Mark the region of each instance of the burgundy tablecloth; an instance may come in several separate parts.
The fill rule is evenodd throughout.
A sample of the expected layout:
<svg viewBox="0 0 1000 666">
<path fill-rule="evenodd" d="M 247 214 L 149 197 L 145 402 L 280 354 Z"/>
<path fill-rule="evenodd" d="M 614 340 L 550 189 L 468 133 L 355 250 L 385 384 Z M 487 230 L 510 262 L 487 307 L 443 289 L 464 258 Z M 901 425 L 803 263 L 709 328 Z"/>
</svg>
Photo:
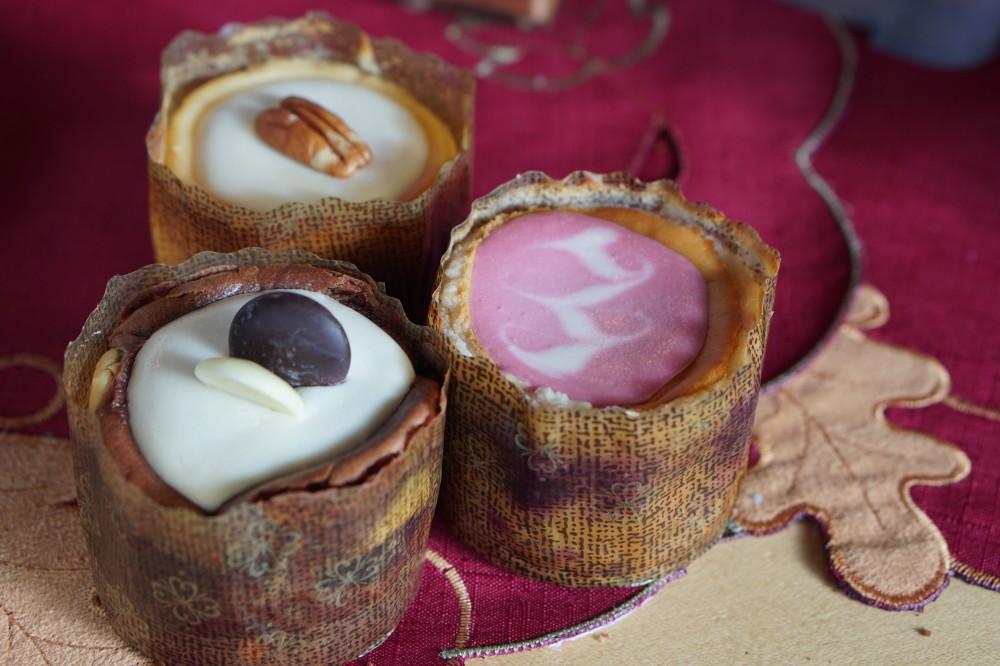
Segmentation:
<svg viewBox="0 0 1000 666">
<path fill-rule="evenodd" d="M 558 176 L 578 168 L 603 171 L 625 168 L 654 117 L 663 116 L 683 147 L 685 192 L 755 226 L 784 255 L 766 373 L 775 374 L 807 350 L 827 326 L 848 281 L 847 254 L 828 209 L 799 173 L 792 154 L 826 111 L 841 67 L 841 53 L 822 19 L 766 0 L 673 0 L 667 40 L 648 59 L 560 94 L 527 92 L 484 81 L 478 93 L 475 190 L 480 195 L 520 171 L 537 168 Z M 0 111 L 0 220 L 0 356 L 33 351 L 58 360 L 113 274 L 129 271 L 152 260 L 146 216 L 145 132 L 158 105 L 158 51 L 181 29 L 214 30 L 227 21 L 298 15 L 315 7 L 355 21 L 375 35 L 389 35 L 462 64 L 475 61 L 444 37 L 448 14 L 411 14 L 393 2 L 276 2 L 219 0 L 205 3 L 43 0 L 0 7 L 0 60 L 6 86 Z M 817 167 L 846 202 L 866 246 L 866 277 L 886 294 L 894 310 L 889 324 L 874 336 L 936 356 L 951 371 L 955 394 L 983 406 L 1000 407 L 1000 62 L 962 73 L 933 72 L 871 51 L 860 34 L 856 87 L 836 131 L 816 156 Z M 997 423 L 940 406 L 920 411 L 893 410 L 894 421 L 953 441 L 969 454 L 974 466 L 970 477 L 953 486 L 915 489 L 914 496 L 943 532 L 956 558 L 976 570 L 1000 577 L 1000 430 Z M 472 643 L 506 642 L 577 622 L 627 597 L 623 590 L 571 594 L 482 567 L 473 578 L 471 594 L 485 610 L 474 621 Z M 426 652 L 451 645 L 455 629 L 434 629 L 435 622 L 459 622 L 454 602 L 433 591 L 447 583 L 430 569 L 422 595 L 397 635 L 372 658 L 387 662 L 417 641 Z M 51 391 L 46 376 L 23 368 L 0 371 L 0 414 L 11 415 L 35 410 Z M 607 20 L 594 33 L 598 51 L 626 51 L 645 34 L 642 26 Z M 433 543 L 438 552 L 475 569 L 476 559 L 437 526 Z M 567 28 L 586 1 L 567 0 L 559 25 Z M 61 416 L 32 430 L 66 434 Z M 491 30 L 489 38 L 506 39 L 514 29 Z M 544 36 L 556 44 L 566 33 Z"/>
</svg>

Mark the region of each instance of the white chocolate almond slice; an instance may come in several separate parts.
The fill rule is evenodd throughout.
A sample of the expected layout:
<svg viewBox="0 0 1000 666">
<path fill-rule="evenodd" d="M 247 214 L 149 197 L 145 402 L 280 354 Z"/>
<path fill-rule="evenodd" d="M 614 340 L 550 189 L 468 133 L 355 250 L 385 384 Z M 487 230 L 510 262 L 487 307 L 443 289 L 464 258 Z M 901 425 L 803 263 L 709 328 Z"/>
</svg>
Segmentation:
<svg viewBox="0 0 1000 666">
<path fill-rule="evenodd" d="M 95 412 L 106 399 L 112 388 L 115 376 L 119 370 L 122 356 L 122 350 L 115 348 L 110 348 L 98 359 L 92 378 L 88 402 L 88 408 L 91 413 Z"/>
<path fill-rule="evenodd" d="M 262 366 L 252 361 L 231 357 L 221 357 L 202 360 L 195 366 L 194 373 L 199 380 L 206 385 L 282 413 L 298 418 L 305 416 L 305 404 L 298 392 L 288 383 Z"/>
</svg>

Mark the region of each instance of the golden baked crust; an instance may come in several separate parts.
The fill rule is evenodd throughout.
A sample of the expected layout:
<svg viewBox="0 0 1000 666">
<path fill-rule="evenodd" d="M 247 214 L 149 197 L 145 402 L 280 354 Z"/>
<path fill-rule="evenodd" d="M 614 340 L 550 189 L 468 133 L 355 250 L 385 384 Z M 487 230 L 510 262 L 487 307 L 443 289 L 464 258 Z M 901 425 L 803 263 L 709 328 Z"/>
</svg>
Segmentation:
<svg viewBox="0 0 1000 666">
<path fill-rule="evenodd" d="M 458 147 L 448 127 L 432 112 L 399 85 L 375 75 L 363 72 L 359 67 L 348 63 L 317 60 L 274 58 L 268 61 L 210 79 L 186 93 L 175 110 L 167 115 L 167 148 L 164 163 L 184 182 L 190 184 L 202 184 L 196 166 L 197 137 L 199 125 L 205 114 L 222 101 L 234 95 L 267 82 L 291 78 L 311 77 L 324 78 L 366 86 L 393 100 L 408 110 L 424 130 L 428 143 L 428 157 L 422 173 L 398 200 L 408 201 L 418 196 L 434 183 L 442 166 L 458 154 Z"/>
<path fill-rule="evenodd" d="M 137 486 L 152 499 L 165 507 L 185 507 L 198 511 L 202 510 L 163 481 L 149 465 L 138 448 L 129 423 L 127 388 L 132 365 L 139 350 L 150 335 L 167 323 L 189 312 L 226 297 L 271 289 L 304 289 L 324 293 L 377 321 L 390 315 L 368 284 L 353 277 L 306 265 L 280 264 L 258 267 L 246 267 L 213 273 L 182 284 L 164 283 L 139 294 L 125 309 L 109 340 L 110 347 L 122 350 L 121 361 L 110 396 L 97 410 L 104 442 L 124 478 Z M 317 466 L 268 481 L 229 500 L 218 511 L 224 511 L 235 503 L 262 500 L 281 493 L 329 488 L 358 483 L 406 447 L 410 435 L 438 413 L 440 388 L 437 382 L 424 377 L 418 377 L 396 410 L 365 441 L 345 453 Z M 413 358 L 411 346 L 398 331 L 389 328 L 385 330 Z"/>
</svg>

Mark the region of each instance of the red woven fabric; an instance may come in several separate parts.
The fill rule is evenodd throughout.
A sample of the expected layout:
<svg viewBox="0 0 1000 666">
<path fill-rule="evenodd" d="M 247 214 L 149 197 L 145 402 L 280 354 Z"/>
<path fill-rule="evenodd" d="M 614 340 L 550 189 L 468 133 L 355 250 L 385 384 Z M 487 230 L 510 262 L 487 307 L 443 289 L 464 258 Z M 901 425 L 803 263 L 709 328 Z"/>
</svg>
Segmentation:
<svg viewBox="0 0 1000 666">
<path fill-rule="evenodd" d="M 563 93 L 531 93 L 484 81 L 480 86 L 477 110 L 476 192 L 482 194 L 522 170 L 542 169 L 557 177 L 577 168 L 605 171 L 625 168 L 655 115 L 663 116 L 683 147 L 685 191 L 757 227 L 784 255 L 766 373 L 780 371 L 808 349 L 827 325 L 847 284 L 847 256 L 828 210 L 798 172 L 792 154 L 827 109 L 840 67 L 840 54 L 821 18 L 772 2 L 673 0 L 670 33 L 654 55 L 627 70 L 612 72 Z M 315 2 L 221 1 L 183 6 L 163 1 L 85 3 L 53 0 L 42 3 L 9 3 L 0 8 L 0 61 L 7 78 L 5 103 L 0 108 L 0 193 L 4 208 L 0 229 L 1 355 L 33 351 L 57 360 L 99 298 L 107 278 L 150 262 L 143 135 L 158 105 L 158 56 L 163 46 L 182 29 L 215 30 L 226 21 L 300 15 Z M 867 277 L 890 298 L 893 318 L 874 336 L 936 356 L 951 371 L 955 393 L 980 405 L 1000 407 L 1000 162 L 1000 63 L 963 73 L 942 73 L 911 66 L 872 51 L 861 40 L 857 85 L 841 123 L 816 157 L 817 167 L 847 203 L 867 249 Z M 941 406 L 919 411 L 894 410 L 893 420 L 959 444 L 972 458 L 972 475 L 961 483 L 942 488 L 917 488 L 913 494 L 944 534 L 958 561 L 1000 578 L 1000 429 L 995 423 Z M 525 580 L 488 566 L 436 526 L 431 547 L 461 572 L 475 608 L 470 646 L 521 640 L 587 619 L 629 597 L 627 590 L 572 591 Z M 367 659 L 376 663 L 423 663 L 455 643 L 460 611 L 451 584 L 429 564 L 420 596 L 395 635 Z M 411 15 L 395 3 L 346 0 L 327 7 L 378 35 L 389 35 L 462 64 L 474 61 L 443 36 L 450 18 L 442 13 Z M 0 371 L 0 414 L 13 415 L 37 409 L 52 391 L 32 370 Z M 593 35 L 602 53 L 626 51 L 645 34 L 643 26 L 610 20 Z M 590 2 L 566 0 L 561 21 L 569 20 Z M 67 432 L 62 417 L 34 430 Z M 516 32 L 498 27 L 485 36 L 502 41 Z M 565 64 L 553 55 L 537 64 L 558 68 Z"/>
</svg>

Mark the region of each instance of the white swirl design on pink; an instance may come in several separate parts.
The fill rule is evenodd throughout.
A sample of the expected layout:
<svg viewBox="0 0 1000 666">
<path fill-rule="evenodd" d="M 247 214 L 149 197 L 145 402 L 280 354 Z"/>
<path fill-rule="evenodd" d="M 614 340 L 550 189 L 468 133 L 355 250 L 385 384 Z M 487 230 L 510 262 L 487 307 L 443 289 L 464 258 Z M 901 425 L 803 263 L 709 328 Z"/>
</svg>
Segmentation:
<svg viewBox="0 0 1000 666">
<path fill-rule="evenodd" d="M 696 266 L 658 241 L 609 221 L 570 211 L 546 211 L 522 215 L 495 228 L 475 250 L 469 299 L 472 325 L 477 340 L 502 370 L 531 387 L 548 388 L 570 398 L 599 406 L 632 404 L 642 401 L 690 364 L 702 346 L 707 328 L 707 286 Z"/>
<path fill-rule="evenodd" d="M 502 327 L 499 332 L 500 338 L 513 356 L 526 365 L 548 376 L 561 377 L 582 371 L 597 353 L 643 337 L 649 333 L 652 323 L 644 313 L 635 313 L 641 321 L 641 328 L 626 335 L 611 335 L 602 331 L 586 308 L 595 306 L 614 298 L 648 281 L 656 271 L 647 257 L 637 256 L 641 267 L 631 271 L 623 268 L 606 249 L 622 235 L 607 228 L 592 228 L 563 239 L 537 244 L 533 247 L 559 250 L 571 253 L 593 276 L 604 279 L 606 283 L 589 286 L 563 296 L 545 296 L 514 289 L 515 293 L 547 308 L 557 317 L 563 331 L 573 342 L 557 345 L 538 351 L 528 351 L 512 341 L 509 334 L 512 323 Z"/>
</svg>

